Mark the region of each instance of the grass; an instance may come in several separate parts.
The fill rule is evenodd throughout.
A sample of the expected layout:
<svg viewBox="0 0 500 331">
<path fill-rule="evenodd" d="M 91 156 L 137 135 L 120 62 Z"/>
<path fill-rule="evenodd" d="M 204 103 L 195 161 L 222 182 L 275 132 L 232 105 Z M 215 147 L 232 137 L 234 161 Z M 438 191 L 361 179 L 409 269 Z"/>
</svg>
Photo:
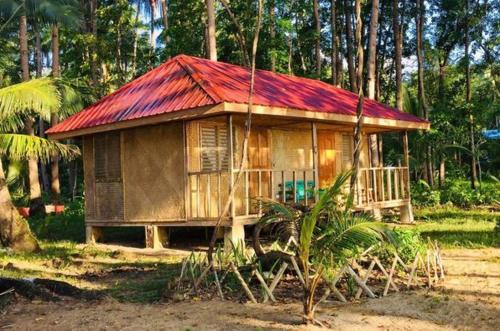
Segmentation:
<svg viewBox="0 0 500 331">
<path fill-rule="evenodd" d="M 30 220 L 33 230 L 39 239 L 43 250 L 39 253 L 14 253 L 0 249 L 0 276 L 6 277 L 23 278 L 37 277 L 61 280 L 82 288 L 97 289 L 120 301 L 140 303 L 151 303 L 160 300 L 167 283 L 175 278 L 180 272 L 180 257 L 164 256 L 151 256 L 134 254 L 121 250 L 108 250 L 97 246 L 81 244 L 84 229 L 82 204 L 76 203 L 61 215 L 51 215 L 44 219 Z M 444 248 L 471 248 L 500 247 L 500 233 L 493 229 L 500 218 L 500 212 L 492 212 L 486 209 L 465 210 L 447 206 L 430 208 L 416 209 L 415 214 L 417 225 L 411 228 L 419 232 L 423 238 L 429 237 L 438 241 Z"/>
<path fill-rule="evenodd" d="M 450 248 L 473 248 L 500 247 L 500 232 L 495 231 L 496 224 L 500 219 L 500 212 L 494 212 L 487 209 L 476 209 L 466 210 L 448 206 L 440 206 L 442 207 L 424 208 L 415 210 L 415 219 L 417 223 L 416 229 L 424 239 L 428 237 L 433 240 L 437 240 L 442 246 Z"/>
</svg>

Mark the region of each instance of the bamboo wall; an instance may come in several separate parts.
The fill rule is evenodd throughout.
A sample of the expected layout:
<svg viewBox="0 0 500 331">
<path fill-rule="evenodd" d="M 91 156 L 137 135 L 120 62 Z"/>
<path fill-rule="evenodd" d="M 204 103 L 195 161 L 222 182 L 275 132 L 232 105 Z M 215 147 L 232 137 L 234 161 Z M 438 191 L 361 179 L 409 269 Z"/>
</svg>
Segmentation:
<svg viewBox="0 0 500 331">
<path fill-rule="evenodd" d="M 103 222 L 143 222 L 152 223 L 162 221 L 177 220 L 185 218 L 185 197 L 184 192 L 185 182 L 183 122 L 128 129 L 120 132 L 120 145 L 115 148 L 120 149 L 121 179 L 110 182 L 96 180 L 95 167 L 95 152 L 103 153 L 102 143 L 95 135 L 85 136 L 83 140 L 84 152 L 83 157 L 85 180 L 85 212 L 87 220 Z"/>
</svg>

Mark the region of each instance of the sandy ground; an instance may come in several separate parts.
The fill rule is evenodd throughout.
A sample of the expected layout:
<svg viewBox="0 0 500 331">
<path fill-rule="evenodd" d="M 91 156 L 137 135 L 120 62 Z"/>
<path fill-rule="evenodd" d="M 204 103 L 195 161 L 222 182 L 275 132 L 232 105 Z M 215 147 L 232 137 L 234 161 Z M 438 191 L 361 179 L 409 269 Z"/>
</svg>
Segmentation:
<svg viewBox="0 0 500 331">
<path fill-rule="evenodd" d="M 444 284 L 435 290 L 429 291 L 423 290 L 399 293 L 392 293 L 387 297 L 343 305 L 331 302 L 325 303 L 318 311 L 319 319 L 328 323 L 332 329 L 343 330 L 498 330 L 500 326 L 500 249 L 486 249 L 484 250 L 449 250 L 444 252 L 445 263 L 448 273 Z M 91 303 L 71 300 L 55 303 L 21 301 L 9 306 L 0 316 L 0 330 L 206 330 L 314 330 L 320 328 L 300 325 L 300 314 L 301 308 L 299 304 L 244 304 L 217 301 L 143 305 L 137 304 L 126 304 L 107 299 L 101 302 Z"/>
</svg>

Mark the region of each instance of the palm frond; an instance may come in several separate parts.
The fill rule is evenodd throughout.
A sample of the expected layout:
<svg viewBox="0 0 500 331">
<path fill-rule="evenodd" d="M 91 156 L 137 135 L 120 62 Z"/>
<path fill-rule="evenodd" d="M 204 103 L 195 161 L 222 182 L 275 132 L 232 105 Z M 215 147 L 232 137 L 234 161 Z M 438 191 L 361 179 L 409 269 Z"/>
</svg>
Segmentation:
<svg viewBox="0 0 500 331">
<path fill-rule="evenodd" d="M 63 158 L 70 159 L 80 155 L 80 152 L 77 146 L 71 145 L 67 145 L 35 136 L 20 134 L 0 134 L 0 155 L 4 155 L 11 159 L 18 160 L 33 158 L 36 158 L 43 162 L 48 162 L 52 156 L 57 155 Z"/>
<path fill-rule="evenodd" d="M 0 90 L 0 124 L 7 120 L 16 123 L 12 119 L 21 116 L 26 113 L 35 112 L 48 121 L 51 113 L 57 111 L 61 104 L 60 94 L 53 80 L 49 78 L 40 78 L 2 88 Z"/>
</svg>

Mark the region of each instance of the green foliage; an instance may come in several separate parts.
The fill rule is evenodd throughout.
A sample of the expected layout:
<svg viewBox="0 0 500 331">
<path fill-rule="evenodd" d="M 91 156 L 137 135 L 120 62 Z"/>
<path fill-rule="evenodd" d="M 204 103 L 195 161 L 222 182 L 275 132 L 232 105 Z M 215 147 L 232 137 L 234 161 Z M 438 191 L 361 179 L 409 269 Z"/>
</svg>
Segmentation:
<svg viewBox="0 0 500 331">
<path fill-rule="evenodd" d="M 447 180 L 442 188 L 431 188 L 425 181 L 421 180 L 412 186 L 412 201 L 415 206 L 424 207 L 432 207 L 441 204 L 452 204 L 459 207 L 468 208 L 475 206 L 494 204 L 500 202 L 500 182 L 493 180 L 483 181 L 479 187 L 474 191 L 470 186 L 470 182 L 463 180 L 464 179 Z"/>
<path fill-rule="evenodd" d="M 85 238 L 84 208 L 84 204 L 83 200 L 77 200 L 66 205 L 63 213 L 59 214 L 50 214 L 43 218 L 30 218 L 29 221 L 31 229 L 38 238 L 48 240 L 64 240 L 74 242 L 84 242 Z"/>
<path fill-rule="evenodd" d="M 411 186 L 411 193 L 412 203 L 416 206 L 435 206 L 439 204 L 441 200 L 441 191 L 432 189 L 425 181 L 421 180 Z"/>
<path fill-rule="evenodd" d="M 412 262 L 418 252 L 425 254 L 427 246 L 419 232 L 411 229 L 395 228 L 392 235 L 390 242 L 383 243 L 374 251 L 374 255 L 378 256 L 381 261 L 392 261 L 395 251 L 405 263 Z"/>
</svg>

